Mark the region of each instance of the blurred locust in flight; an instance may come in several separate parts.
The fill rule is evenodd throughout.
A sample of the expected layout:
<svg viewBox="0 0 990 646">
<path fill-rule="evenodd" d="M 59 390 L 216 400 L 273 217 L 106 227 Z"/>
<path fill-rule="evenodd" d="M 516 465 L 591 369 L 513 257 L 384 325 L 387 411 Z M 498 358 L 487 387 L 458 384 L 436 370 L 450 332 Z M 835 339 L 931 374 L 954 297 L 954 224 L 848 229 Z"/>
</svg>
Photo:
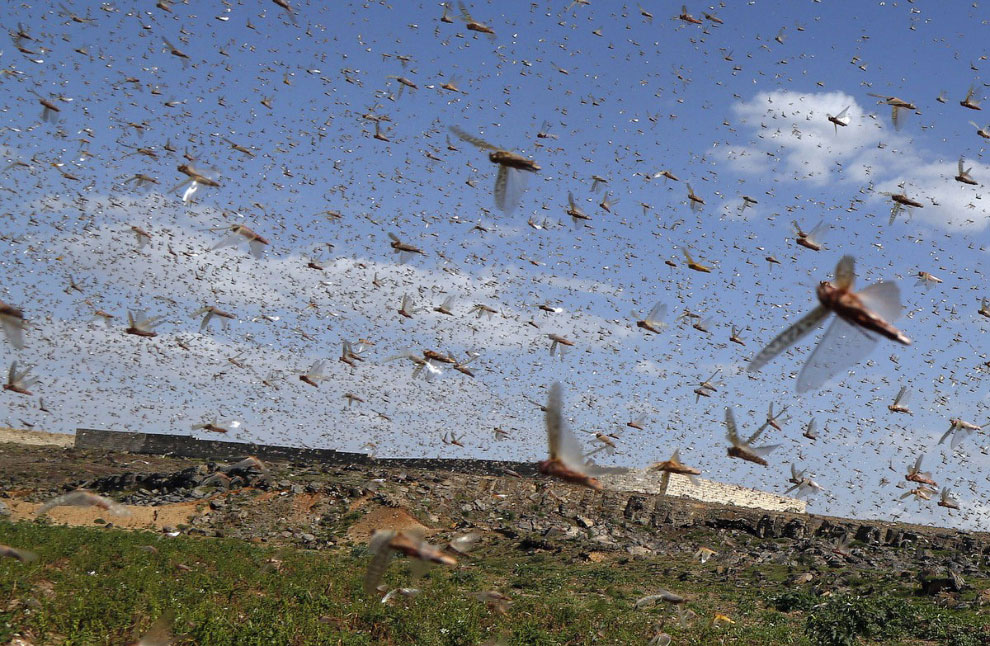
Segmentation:
<svg viewBox="0 0 990 646">
<path fill-rule="evenodd" d="M 550 390 L 547 404 L 545 408 L 546 420 L 546 428 L 549 446 L 549 458 L 540 462 L 537 467 L 541 473 L 597 490 L 603 489 L 601 483 L 589 474 L 583 464 L 583 455 L 576 438 L 567 427 L 562 410 L 562 386 L 558 383 L 554 383 Z"/>
<path fill-rule="evenodd" d="M 500 148 L 462 130 L 456 126 L 450 126 L 451 131 L 459 138 L 481 149 L 489 150 L 489 160 L 493 163 L 499 165 L 494 192 L 496 207 L 508 214 L 516 207 L 524 189 L 524 177 L 520 171 L 536 172 L 542 169 L 534 161 L 513 152 Z"/>
<path fill-rule="evenodd" d="M 844 256 L 837 264 L 834 281 L 822 281 L 816 288 L 819 305 L 774 339 L 749 363 L 748 372 L 757 371 L 779 354 L 819 325 L 832 313 L 837 315 L 798 377 L 797 393 L 817 389 L 843 368 L 853 365 L 863 359 L 876 342 L 878 334 L 905 345 L 910 345 L 911 341 L 890 323 L 901 314 L 899 289 L 895 283 L 889 282 L 876 283 L 858 292 L 851 290 L 855 279 L 853 256 Z"/>
<path fill-rule="evenodd" d="M 781 445 L 778 444 L 759 447 L 753 447 L 752 445 L 767 426 L 767 424 L 761 425 L 759 429 L 744 441 L 740 438 L 732 409 L 727 407 L 725 413 L 725 422 L 727 429 L 727 438 L 731 445 L 727 451 L 728 456 L 759 464 L 763 466 L 769 466 L 765 457 Z"/>
</svg>

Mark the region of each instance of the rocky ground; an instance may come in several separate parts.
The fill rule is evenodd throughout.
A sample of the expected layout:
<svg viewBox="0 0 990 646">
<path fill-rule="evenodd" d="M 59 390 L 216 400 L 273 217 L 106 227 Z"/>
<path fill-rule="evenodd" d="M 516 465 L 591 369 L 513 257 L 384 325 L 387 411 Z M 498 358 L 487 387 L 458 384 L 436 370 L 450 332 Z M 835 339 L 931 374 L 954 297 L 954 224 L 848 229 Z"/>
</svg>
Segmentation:
<svg viewBox="0 0 990 646">
<path fill-rule="evenodd" d="M 837 588 L 858 571 L 916 583 L 922 591 L 959 603 L 968 577 L 985 578 L 990 564 L 990 535 L 894 523 L 862 521 L 802 514 L 778 513 L 709 504 L 686 499 L 616 491 L 599 493 L 540 478 L 495 477 L 391 468 L 329 467 L 313 464 L 243 464 L 83 450 L 69 447 L 0 443 L 0 501 L 12 520 L 29 519 L 44 500 L 79 487 L 99 492 L 128 505 L 132 514 L 118 517 L 90 508 L 56 508 L 49 516 L 56 523 L 109 525 L 194 535 L 235 537 L 254 542 L 322 550 L 362 544 L 375 529 L 421 527 L 431 536 L 473 529 L 509 541 L 526 550 L 571 550 L 590 560 L 684 555 L 706 545 L 722 555 L 719 566 L 729 578 L 734 569 L 763 564 L 786 568 L 796 582 Z M 980 601 L 990 593 L 980 590 Z"/>
</svg>

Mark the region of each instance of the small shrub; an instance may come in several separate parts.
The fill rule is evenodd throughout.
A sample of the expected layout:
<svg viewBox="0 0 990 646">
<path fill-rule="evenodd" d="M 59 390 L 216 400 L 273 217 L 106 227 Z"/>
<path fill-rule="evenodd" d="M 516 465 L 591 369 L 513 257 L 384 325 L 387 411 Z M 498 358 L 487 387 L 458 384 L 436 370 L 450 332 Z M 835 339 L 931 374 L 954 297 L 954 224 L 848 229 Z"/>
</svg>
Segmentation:
<svg viewBox="0 0 990 646">
<path fill-rule="evenodd" d="M 811 610 L 818 601 L 817 597 L 808 592 L 798 590 L 796 591 L 788 591 L 775 596 L 770 600 L 776 610 L 780 612 L 805 611 Z"/>
<path fill-rule="evenodd" d="M 875 640 L 884 640 L 915 632 L 917 622 L 916 615 L 910 605 L 903 600 L 887 597 L 863 597 L 844 595 L 836 595 L 814 609 L 807 619 L 805 632 L 811 642 L 817 646 L 854 646 L 859 637 Z"/>
</svg>

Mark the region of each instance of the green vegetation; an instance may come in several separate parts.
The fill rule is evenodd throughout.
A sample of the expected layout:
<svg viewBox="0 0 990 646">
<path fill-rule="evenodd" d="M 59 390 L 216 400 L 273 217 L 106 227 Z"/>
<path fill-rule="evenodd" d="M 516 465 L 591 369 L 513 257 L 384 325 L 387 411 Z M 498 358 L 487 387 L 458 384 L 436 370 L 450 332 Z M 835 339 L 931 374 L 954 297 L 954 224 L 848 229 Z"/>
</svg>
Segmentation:
<svg viewBox="0 0 990 646">
<path fill-rule="evenodd" d="M 808 617 L 805 631 L 814 646 L 850 646 L 867 640 L 872 643 L 892 643 L 900 641 L 929 642 L 951 646 L 978 646 L 990 643 L 990 627 L 985 619 L 969 623 L 957 620 L 947 612 L 934 607 L 931 603 L 921 603 L 891 596 L 864 597 L 849 595 L 836 595 L 814 608 Z"/>
<path fill-rule="evenodd" d="M 384 577 L 389 587 L 410 586 L 423 590 L 417 597 L 397 596 L 389 605 L 368 597 L 361 588 L 368 552 L 361 546 L 319 552 L 266 546 L 230 539 L 179 537 L 97 528 L 71 528 L 26 521 L 18 524 L 0 523 L 0 543 L 37 552 L 39 560 L 29 563 L 0 559 L 0 644 L 19 632 L 35 644 L 124 644 L 135 639 L 160 616 L 170 616 L 181 644 L 246 646 L 284 644 L 364 644 L 471 645 L 491 640 L 528 645 L 645 644 L 662 628 L 678 644 L 763 644 L 813 646 L 844 646 L 854 644 L 944 644 L 966 646 L 990 643 L 990 629 L 977 608 L 959 611 L 937 608 L 930 599 L 914 596 L 915 585 L 877 574 L 869 585 L 881 591 L 868 597 L 851 592 L 819 597 L 810 586 L 786 586 L 783 571 L 738 566 L 733 574 L 720 573 L 716 558 L 704 566 L 687 557 L 630 558 L 622 552 L 592 553 L 552 540 L 553 550 L 519 550 L 519 542 L 491 536 L 456 568 L 434 568 L 414 582 L 410 561 L 398 558 Z M 660 589 L 670 589 L 689 598 L 686 607 L 698 615 L 683 628 L 672 606 L 652 605 L 636 610 L 635 601 Z M 502 615 L 471 594 L 493 589 L 512 597 L 513 604 Z M 736 623 L 712 622 L 718 612 Z M 978 589 L 987 583 L 971 581 Z"/>
</svg>

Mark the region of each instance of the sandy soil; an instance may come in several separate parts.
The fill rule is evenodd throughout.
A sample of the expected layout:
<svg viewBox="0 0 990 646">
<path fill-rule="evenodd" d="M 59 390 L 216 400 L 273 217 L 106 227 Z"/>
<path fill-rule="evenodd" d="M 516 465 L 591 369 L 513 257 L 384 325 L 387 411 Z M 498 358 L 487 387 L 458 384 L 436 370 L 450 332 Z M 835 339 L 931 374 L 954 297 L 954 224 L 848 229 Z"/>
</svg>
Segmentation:
<svg viewBox="0 0 990 646">
<path fill-rule="evenodd" d="M 159 506 L 144 506 L 124 505 L 130 515 L 114 515 L 107 511 L 92 507 L 57 507 L 49 511 L 46 516 L 54 523 L 59 524 L 93 526 L 98 519 L 122 528 L 160 530 L 166 526 L 175 526 L 188 523 L 193 516 L 197 515 L 196 505 L 203 505 L 202 501 L 198 500 Z M 8 498 L 3 500 L 11 512 L 11 519 L 15 521 L 35 519 L 35 511 L 43 504 L 28 502 L 14 498 Z"/>
<path fill-rule="evenodd" d="M 42 431 L 19 429 L 15 429 L 7 427 L 0 427 L 0 443 L 7 442 L 28 445 L 41 446 L 45 445 L 65 447 L 70 447 L 74 445 L 75 436 L 73 435 L 50 433 Z"/>
<path fill-rule="evenodd" d="M 380 507 L 370 511 L 347 530 L 347 538 L 351 541 L 357 543 L 366 543 L 374 531 L 380 529 L 403 530 L 417 530 L 429 535 L 430 529 L 423 525 L 404 509 L 389 507 Z"/>
</svg>

